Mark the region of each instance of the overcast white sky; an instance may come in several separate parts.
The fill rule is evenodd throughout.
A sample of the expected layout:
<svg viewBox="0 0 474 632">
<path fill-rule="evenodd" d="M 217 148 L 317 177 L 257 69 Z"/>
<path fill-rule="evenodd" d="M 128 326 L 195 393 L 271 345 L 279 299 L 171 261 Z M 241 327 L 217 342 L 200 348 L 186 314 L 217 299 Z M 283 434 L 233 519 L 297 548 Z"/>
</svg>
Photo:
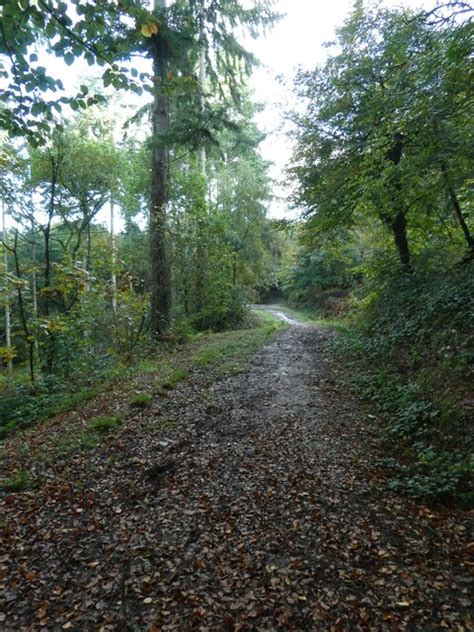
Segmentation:
<svg viewBox="0 0 474 632">
<path fill-rule="evenodd" d="M 277 0 L 276 5 L 277 12 L 287 14 L 267 36 L 248 43 L 264 66 L 257 71 L 252 79 L 256 100 L 266 104 L 265 111 L 257 117 L 259 125 L 268 135 L 261 148 L 263 157 L 276 163 L 271 171 L 272 177 L 279 183 L 284 183 L 283 170 L 291 155 L 291 143 L 280 128 L 286 112 L 292 108 L 295 102 L 293 94 L 275 79 L 277 75 L 283 75 L 290 80 L 297 67 L 313 68 L 324 61 L 329 51 L 322 45 L 334 38 L 335 29 L 342 24 L 353 8 L 354 0 Z M 383 0 L 384 6 L 399 6 L 417 8 L 433 8 L 436 0 Z M 276 200 L 269 211 L 272 216 L 282 217 L 289 214 L 286 202 Z M 276 188 L 277 195 L 284 197 L 288 191 L 281 185 Z"/>
</svg>

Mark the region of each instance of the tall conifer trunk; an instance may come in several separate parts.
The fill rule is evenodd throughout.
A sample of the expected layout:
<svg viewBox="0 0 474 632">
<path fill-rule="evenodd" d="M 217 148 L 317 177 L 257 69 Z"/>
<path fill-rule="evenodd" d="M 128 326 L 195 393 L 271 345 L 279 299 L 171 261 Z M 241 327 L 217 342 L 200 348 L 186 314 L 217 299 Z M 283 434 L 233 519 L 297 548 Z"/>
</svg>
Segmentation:
<svg viewBox="0 0 474 632">
<path fill-rule="evenodd" d="M 195 309 L 199 319 L 198 326 L 201 330 L 204 326 L 204 312 L 205 302 L 204 295 L 205 273 L 205 250 L 204 217 L 201 217 L 201 213 L 205 214 L 206 210 L 207 187 L 206 176 L 206 149 L 204 143 L 204 138 L 201 138 L 199 149 L 199 167 L 203 183 L 203 187 L 199 194 L 202 194 L 202 199 L 197 206 L 198 211 L 197 222 L 196 274 L 195 292 L 196 298 L 195 305 Z M 201 48 L 199 58 L 199 83 L 198 104 L 201 118 L 204 114 L 204 104 L 206 73 L 206 59 L 204 45 L 204 11 L 202 8 L 200 16 L 200 28 Z M 201 123 L 203 126 L 203 119 Z"/>
<path fill-rule="evenodd" d="M 159 338 L 163 337 L 170 323 L 172 297 L 171 292 L 171 278 L 167 239 L 167 207 L 169 195 L 169 151 L 165 135 L 169 132 L 170 118 L 170 107 L 169 98 L 165 90 L 169 64 L 168 59 L 169 52 L 164 39 L 160 32 L 152 38 L 151 48 L 155 86 L 152 114 L 152 146 L 151 169 L 150 212 L 150 245 L 151 267 L 151 326 L 152 336 Z M 166 9 L 166 0 L 155 0 L 154 5 L 155 9 Z"/>
<path fill-rule="evenodd" d="M 11 352 L 12 348 L 11 337 L 11 322 L 10 299 L 9 292 L 8 269 L 7 233 L 6 229 L 5 208 L 3 199 L 1 204 L 2 214 L 2 234 L 4 253 L 4 273 L 5 277 L 4 279 L 6 292 L 5 305 L 5 345 L 7 352 Z M 8 357 L 7 362 L 7 368 L 9 373 L 11 373 L 13 369 L 13 363 L 11 357 Z"/>
</svg>

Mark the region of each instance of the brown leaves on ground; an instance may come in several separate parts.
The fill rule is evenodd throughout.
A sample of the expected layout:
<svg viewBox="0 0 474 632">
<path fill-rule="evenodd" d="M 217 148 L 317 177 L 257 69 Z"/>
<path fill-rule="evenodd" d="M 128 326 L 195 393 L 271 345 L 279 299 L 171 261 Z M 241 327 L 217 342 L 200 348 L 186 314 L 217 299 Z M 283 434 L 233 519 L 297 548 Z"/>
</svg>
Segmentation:
<svg viewBox="0 0 474 632">
<path fill-rule="evenodd" d="M 167 399 L 158 395 L 148 409 L 130 414 L 119 430 L 92 450 L 76 452 L 43 465 L 40 487 L 2 497 L 3 535 L 0 582 L 3 593 L 0 620 L 5 630 L 140 630 L 154 632 L 169 630 L 469 630 L 470 565 L 467 560 L 467 516 L 430 510 L 385 491 L 380 475 L 371 464 L 377 446 L 362 405 L 333 387 L 327 361 L 327 331 L 295 327 L 280 335 L 256 357 L 247 373 L 211 384 L 205 373 L 196 372 Z"/>
</svg>

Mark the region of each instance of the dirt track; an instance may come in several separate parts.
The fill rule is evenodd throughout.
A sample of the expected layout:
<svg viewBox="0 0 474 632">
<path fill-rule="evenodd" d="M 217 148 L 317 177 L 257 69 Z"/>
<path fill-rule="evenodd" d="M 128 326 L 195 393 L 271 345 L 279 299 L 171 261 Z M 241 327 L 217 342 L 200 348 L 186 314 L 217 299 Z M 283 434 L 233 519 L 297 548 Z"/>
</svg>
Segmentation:
<svg viewBox="0 0 474 632">
<path fill-rule="evenodd" d="M 384 482 L 372 462 L 378 448 L 363 405 L 335 385 L 328 330 L 292 323 L 288 330 L 280 333 L 254 359 L 247 372 L 210 384 L 198 373 L 179 386 L 172 398 L 158 402 L 105 451 L 96 451 L 87 470 L 77 458 L 54 472 L 53 481 L 34 495 L 17 495 L 8 505 L 15 517 L 9 522 L 7 544 L 16 543 L 3 561 L 7 585 L 3 624 L 6 630 L 276 630 L 469 630 L 469 567 L 465 564 L 467 533 L 463 516 L 433 511 L 385 491 Z M 153 433 L 153 423 L 158 427 L 166 419 L 168 430 Z"/>
</svg>

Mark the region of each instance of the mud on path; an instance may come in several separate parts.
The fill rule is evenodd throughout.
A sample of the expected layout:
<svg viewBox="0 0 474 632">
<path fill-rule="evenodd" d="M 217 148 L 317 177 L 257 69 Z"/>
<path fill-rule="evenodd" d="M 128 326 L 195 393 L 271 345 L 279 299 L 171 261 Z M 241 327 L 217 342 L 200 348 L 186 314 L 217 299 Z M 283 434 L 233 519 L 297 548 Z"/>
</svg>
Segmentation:
<svg viewBox="0 0 474 632">
<path fill-rule="evenodd" d="M 328 340 L 333 334 L 323 329 L 293 323 L 255 356 L 247 372 L 212 383 L 199 374 L 180 386 L 173 397 L 153 407 L 111 445 L 93 456 L 88 471 L 75 459 L 51 473 L 51 483 L 32 496 L 20 495 L 9 501 L 17 517 L 9 524 L 9 542 L 16 545 L 2 560 L 7 579 L 2 619 L 6 630 L 269 630 L 469 630 L 469 572 L 466 557 L 467 525 L 462 514 L 434 511 L 387 492 L 372 460 L 378 449 L 363 405 L 334 385 Z"/>
</svg>

